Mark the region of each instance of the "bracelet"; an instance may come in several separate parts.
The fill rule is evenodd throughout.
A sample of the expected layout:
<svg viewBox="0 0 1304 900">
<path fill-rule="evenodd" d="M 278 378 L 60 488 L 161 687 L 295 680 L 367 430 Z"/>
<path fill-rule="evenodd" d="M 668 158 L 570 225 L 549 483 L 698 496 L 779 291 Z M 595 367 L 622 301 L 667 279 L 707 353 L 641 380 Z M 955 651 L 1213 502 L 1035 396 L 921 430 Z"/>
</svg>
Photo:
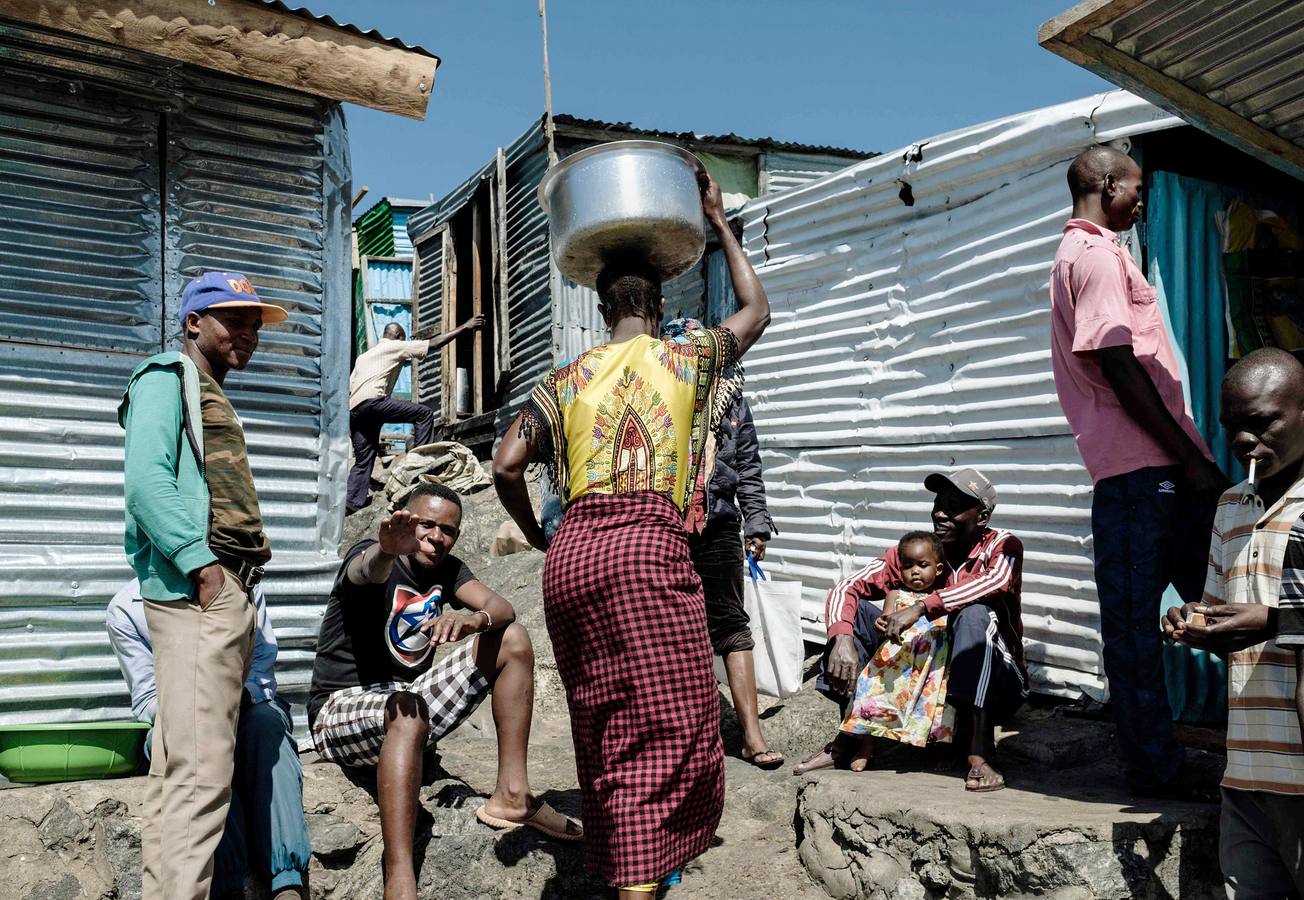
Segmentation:
<svg viewBox="0 0 1304 900">
<path fill-rule="evenodd" d="M 485 610 L 482 609 L 477 611 L 479 613 L 485 616 L 487 624 L 482 631 L 489 631 L 493 626 L 493 620 L 489 613 Z"/>
</svg>

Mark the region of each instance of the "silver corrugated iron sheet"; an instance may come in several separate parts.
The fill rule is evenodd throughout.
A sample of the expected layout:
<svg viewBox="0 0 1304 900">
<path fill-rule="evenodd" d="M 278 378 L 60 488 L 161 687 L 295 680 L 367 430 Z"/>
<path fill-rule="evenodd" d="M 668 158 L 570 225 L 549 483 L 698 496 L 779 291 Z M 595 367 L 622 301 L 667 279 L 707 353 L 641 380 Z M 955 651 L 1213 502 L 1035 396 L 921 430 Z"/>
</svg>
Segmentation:
<svg viewBox="0 0 1304 900">
<path fill-rule="evenodd" d="M 1304 5 L 1294 0 L 1144 0 L 1114 0 L 1104 3 L 1092 0 L 1045 24 L 1039 41 L 1049 49 L 1130 90 L 1135 91 L 1216 135 L 1302 179 L 1304 174 Z"/>
<path fill-rule="evenodd" d="M 0 335 L 12 340 L 130 352 L 148 352 L 161 344 L 159 172 L 157 141 L 159 116 L 153 110 L 103 107 L 72 95 L 12 85 L 0 97 L 0 275 L 4 301 L 0 308 Z"/>
<path fill-rule="evenodd" d="M 774 150 L 765 153 L 763 159 L 764 193 L 772 194 L 779 193 L 846 167 L 849 163 L 846 157 L 807 152 Z"/>
<path fill-rule="evenodd" d="M 931 499 L 920 482 L 933 469 L 972 464 L 987 471 L 1001 491 L 994 523 L 1022 535 L 1027 546 L 1024 597 L 1029 656 L 1038 689 L 1062 694 L 1101 693 L 1097 614 L 1090 560 L 1090 484 L 1058 405 L 1050 367 L 1048 273 L 1070 205 L 1064 178 L 1068 161 L 1091 143 L 1182 124 L 1129 93 L 1114 92 L 933 137 L 746 206 L 742 212 L 745 246 L 770 295 L 774 323 L 745 361 L 778 534 L 768 554 L 777 576 L 802 580 L 810 635 L 823 639 L 823 597 L 835 582 L 914 527 L 927 527 Z"/>
<path fill-rule="evenodd" d="M 531 129 L 504 151 L 506 170 L 506 280 L 509 338 L 509 374 L 495 422 L 498 433 L 505 431 L 532 389 L 553 365 L 551 292 L 549 288 L 550 256 L 547 217 L 537 200 L 537 189 L 548 165 L 541 129 Z"/>
<path fill-rule="evenodd" d="M 145 355 L 177 343 L 176 312 L 185 278 L 207 267 L 244 271 L 267 299 L 290 309 L 291 322 L 268 329 L 250 371 L 230 377 L 228 391 L 245 424 L 262 510 L 275 552 L 267 588 L 282 652 L 277 675 L 291 700 L 303 701 L 322 604 L 336 567 L 347 451 L 345 372 L 321 361 L 347 359 L 349 322 L 348 229 L 348 150 L 339 106 L 246 82 L 200 75 L 162 62 L 154 83 L 170 96 L 166 130 L 160 133 L 150 98 L 129 89 L 115 95 L 105 85 L 92 101 L 66 89 L 62 68 L 46 73 L 52 84 L 24 116 L 6 117 L 6 129 L 39 118 L 34 130 L 53 150 L 42 163 L 21 151 L 0 153 L 0 193 L 15 197 L 31 223 L 22 236 L 0 229 L 0 266 L 40 271 L 51 285 L 46 316 L 58 323 L 43 333 L 25 321 L 0 321 L 0 458 L 7 488 L 0 496 L 0 571 L 7 587 L 0 603 L 0 722 L 128 718 L 127 693 L 103 629 L 107 598 L 131 576 L 122 549 L 122 434 L 115 411 L 130 372 Z M 90 68 L 128 55 L 60 37 L 52 66 L 84 58 Z M 160 154 L 166 152 L 166 232 L 158 230 Z M 0 293 L 5 311 L 23 296 L 22 281 L 5 276 Z M 55 175 L 81 187 L 76 199 L 51 180 Z M 61 138 L 85 147 L 82 155 L 58 152 Z M 109 301 L 122 304 L 117 325 L 106 312 Z M 0 29 L 0 45 L 7 51 L 15 31 Z M 111 227 L 90 228 L 81 220 L 98 216 Z M 32 28 L 21 40 L 41 43 L 41 32 Z"/>
<path fill-rule="evenodd" d="M 413 332 L 422 331 L 443 321 L 444 268 L 444 234 L 440 232 L 416 240 L 417 257 L 414 263 L 416 271 L 413 306 Z M 438 421 L 442 408 L 442 351 L 436 351 L 415 364 L 415 382 L 413 387 L 416 400 L 432 408 Z"/>
</svg>

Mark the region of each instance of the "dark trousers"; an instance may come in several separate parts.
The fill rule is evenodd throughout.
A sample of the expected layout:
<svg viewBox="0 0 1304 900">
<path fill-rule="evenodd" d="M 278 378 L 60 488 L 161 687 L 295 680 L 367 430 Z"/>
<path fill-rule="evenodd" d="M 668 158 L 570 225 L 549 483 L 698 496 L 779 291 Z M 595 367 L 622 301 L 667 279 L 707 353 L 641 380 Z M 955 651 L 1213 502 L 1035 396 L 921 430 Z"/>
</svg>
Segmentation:
<svg viewBox="0 0 1304 900">
<path fill-rule="evenodd" d="M 709 521 L 701 534 L 689 534 L 689 547 L 694 568 L 702 581 L 705 598 L 708 631 L 714 653 L 721 656 L 754 649 L 749 617 L 744 606 L 743 583 L 744 553 L 739 521 L 723 520 Z"/>
<path fill-rule="evenodd" d="M 414 446 L 423 446 L 434 442 L 434 413 L 430 408 L 416 403 L 387 396 L 364 401 L 350 411 L 350 426 L 354 457 L 354 464 L 347 479 L 346 514 L 355 512 L 370 503 L 370 478 L 378 450 L 380 430 L 388 423 L 410 423 L 414 425 Z"/>
<path fill-rule="evenodd" d="M 948 616 L 951 646 L 947 669 L 947 703 L 960 709 L 973 708 L 986 710 L 998 722 L 1013 714 L 1027 696 L 1028 688 L 1016 661 L 999 630 L 996 612 L 984 603 L 973 603 Z"/>
<path fill-rule="evenodd" d="M 1146 468 L 1096 482 L 1092 507 L 1092 525 L 1097 591 L 1099 596 L 1105 670 L 1128 782 L 1134 790 L 1145 790 L 1174 783 L 1183 759 L 1183 750 L 1173 741 L 1162 651 L 1160 604 L 1163 593 L 1171 583 L 1186 603 L 1200 600 L 1205 579 L 1216 496 L 1193 496 L 1183 483 L 1178 466 Z"/>
<path fill-rule="evenodd" d="M 882 609 L 878 605 L 863 600 L 858 603 L 852 636 L 858 655 L 857 670 L 853 673 L 851 686 L 854 693 L 855 680 L 868 662 L 882 640 L 882 636 L 874 627 L 874 623 L 882 614 Z M 851 699 L 850 695 L 841 693 L 832 687 L 827 678 L 827 666 L 834 639 L 830 639 L 826 645 L 815 684 L 816 689 L 819 693 L 838 704 L 845 716 L 846 707 Z"/>
</svg>

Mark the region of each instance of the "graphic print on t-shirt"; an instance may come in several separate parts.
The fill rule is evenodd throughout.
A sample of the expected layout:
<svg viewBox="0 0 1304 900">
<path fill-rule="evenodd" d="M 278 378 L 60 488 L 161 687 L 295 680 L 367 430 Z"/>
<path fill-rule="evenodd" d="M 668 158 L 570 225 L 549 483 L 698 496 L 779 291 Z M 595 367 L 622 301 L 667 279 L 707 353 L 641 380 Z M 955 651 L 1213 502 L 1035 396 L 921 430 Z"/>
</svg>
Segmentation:
<svg viewBox="0 0 1304 900">
<path fill-rule="evenodd" d="M 393 658 L 404 666 L 412 667 L 421 664 L 431 652 L 429 635 L 420 627 L 439 615 L 442 595 L 442 585 L 436 585 L 425 593 L 420 593 L 414 588 L 401 584 L 395 587 L 391 600 L 390 612 L 386 625 L 386 643 Z"/>
</svg>

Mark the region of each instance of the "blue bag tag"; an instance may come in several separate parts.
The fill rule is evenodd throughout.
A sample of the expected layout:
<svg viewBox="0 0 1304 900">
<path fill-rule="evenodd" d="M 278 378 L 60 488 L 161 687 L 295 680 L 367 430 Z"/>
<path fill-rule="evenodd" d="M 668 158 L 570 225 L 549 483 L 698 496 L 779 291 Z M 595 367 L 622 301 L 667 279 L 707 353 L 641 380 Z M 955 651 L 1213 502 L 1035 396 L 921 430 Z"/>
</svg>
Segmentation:
<svg viewBox="0 0 1304 900">
<path fill-rule="evenodd" d="M 767 577 L 756 560 L 753 555 L 749 551 L 747 558 L 749 573 L 751 578 L 755 583 L 758 579 L 768 581 Z"/>
</svg>

